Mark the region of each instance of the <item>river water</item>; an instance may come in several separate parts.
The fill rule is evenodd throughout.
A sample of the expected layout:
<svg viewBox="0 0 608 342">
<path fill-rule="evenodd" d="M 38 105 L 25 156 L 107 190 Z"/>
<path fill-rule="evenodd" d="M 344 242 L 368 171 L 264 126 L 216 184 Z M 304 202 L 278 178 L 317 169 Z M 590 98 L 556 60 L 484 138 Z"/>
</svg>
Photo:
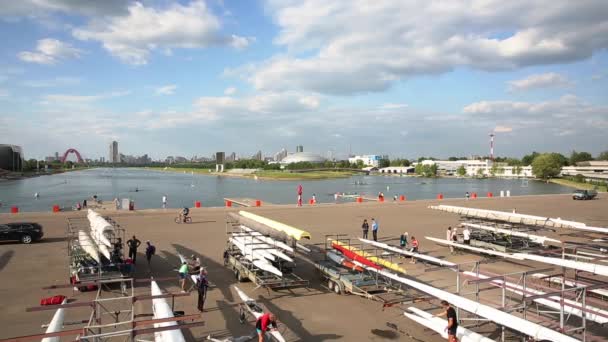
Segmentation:
<svg viewBox="0 0 608 342">
<path fill-rule="evenodd" d="M 375 197 L 380 192 L 384 193 L 386 200 L 391 201 L 394 195 L 404 195 L 410 200 L 435 198 L 441 192 L 445 198 L 454 197 L 463 197 L 466 191 L 484 196 L 488 192 L 493 192 L 496 197 L 501 190 L 509 190 L 512 196 L 523 195 L 569 193 L 571 189 L 559 185 L 533 181 L 498 179 L 468 179 L 446 178 L 429 179 L 413 177 L 377 176 L 356 176 L 342 179 L 299 181 L 268 181 L 231 177 L 223 177 L 185 173 L 178 173 L 128 168 L 98 168 L 12 181 L 0 181 L 0 212 L 9 212 L 11 206 L 18 206 L 21 211 L 50 211 L 55 204 L 65 207 L 72 207 L 78 201 L 97 195 L 103 200 L 111 200 L 116 197 L 134 199 L 136 208 L 160 208 L 162 195 L 167 194 L 169 207 L 176 208 L 187 206 L 192 207 L 195 201 L 201 201 L 203 206 L 223 206 L 225 197 L 247 197 L 278 204 L 295 204 L 297 184 L 303 184 L 305 202 L 315 193 L 318 202 L 334 202 L 334 193 L 357 193 Z M 34 198 L 34 193 L 39 193 L 39 199 Z"/>
</svg>

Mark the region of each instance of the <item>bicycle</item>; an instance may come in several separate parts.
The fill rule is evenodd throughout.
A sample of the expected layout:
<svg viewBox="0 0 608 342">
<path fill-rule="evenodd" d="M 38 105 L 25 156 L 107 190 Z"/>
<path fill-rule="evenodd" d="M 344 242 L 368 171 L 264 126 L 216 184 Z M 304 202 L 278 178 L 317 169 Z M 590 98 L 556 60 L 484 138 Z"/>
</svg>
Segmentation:
<svg viewBox="0 0 608 342">
<path fill-rule="evenodd" d="M 175 223 L 181 224 L 182 223 L 192 223 L 192 217 L 190 216 L 186 216 L 184 219 L 182 216 L 178 216 L 176 217 L 175 218 Z"/>
</svg>

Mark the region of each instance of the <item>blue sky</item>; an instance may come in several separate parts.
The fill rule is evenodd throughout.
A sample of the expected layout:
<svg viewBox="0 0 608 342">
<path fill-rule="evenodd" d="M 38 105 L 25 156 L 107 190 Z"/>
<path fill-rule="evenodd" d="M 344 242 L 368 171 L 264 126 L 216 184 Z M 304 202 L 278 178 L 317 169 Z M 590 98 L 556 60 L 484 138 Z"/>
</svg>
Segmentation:
<svg viewBox="0 0 608 342">
<path fill-rule="evenodd" d="M 168 155 L 207 156 L 218 150 L 249 156 L 261 149 L 268 156 L 284 147 L 291 151 L 301 143 L 307 151 L 343 156 L 350 150 L 354 153 L 374 153 L 413 158 L 425 154 L 439 157 L 488 154 L 488 133 L 496 132 L 496 154 L 504 156 L 521 156 L 534 150 L 568 153 L 574 149 L 596 153 L 608 149 L 608 51 L 608 4 L 604 1 L 459 1 L 441 2 L 395 1 L 279 0 L 256 1 L 184 0 L 76 2 L 65 0 L 25 0 L 0 7 L 0 132 L 1 142 L 22 145 L 28 158 L 45 156 L 73 147 L 90 159 L 106 155 L 109 142 L 118 139 L 121 153 L 163 158 Z"/>
</svg>

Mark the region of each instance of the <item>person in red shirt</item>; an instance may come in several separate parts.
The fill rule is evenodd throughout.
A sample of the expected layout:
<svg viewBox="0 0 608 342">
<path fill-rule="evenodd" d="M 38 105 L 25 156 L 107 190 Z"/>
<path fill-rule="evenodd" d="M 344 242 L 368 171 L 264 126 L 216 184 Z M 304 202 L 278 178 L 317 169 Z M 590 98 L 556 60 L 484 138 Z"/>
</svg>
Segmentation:
<svg viewBox="0 0 608 342">
<path fill-rule="evenodd" d="M 273 330 L 277 330 L 276 316 L 271 313 L 265 313 L 257 319 L 256 324 L 256 331 L 258 335 L 258 342 L 264 342 L 264 336 L 267 331 Z"/>
<path fill-rule="evenodd" d="M 411 245 L 412 247 L 410 251 L 413 253 L 419 253 L 419 243 L 417 239 L 413 236 L 412 235 Z M 412 257 L 411 263 L 416 263 L 416 258 L 414 257 Z"/>
</svg>

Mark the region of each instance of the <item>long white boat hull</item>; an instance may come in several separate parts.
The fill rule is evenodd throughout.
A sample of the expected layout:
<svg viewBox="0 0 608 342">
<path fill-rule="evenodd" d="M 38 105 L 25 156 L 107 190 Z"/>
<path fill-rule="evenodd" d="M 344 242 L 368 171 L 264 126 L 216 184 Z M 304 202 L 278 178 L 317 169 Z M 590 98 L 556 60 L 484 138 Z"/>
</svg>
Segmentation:
<svg viewBox="0 0 608 342">
<path fill-rule="evenodd" d="M 437 258 L 427 255 L 418 253 L 414 253 L 403 249 L 383 243 L 367 239 L 359 238 L 359 240 L 370 245 L 390 251 L 407 256 L 411 257 L 415 257 L 417 259 L 423 260 L 442 266 L 455 266 L 456 264 L 448 261 Z"/>
<path fill-rule="evenodd" d="M 433 330 L 439 334 L 444 338 L 448 337 L 445 329 L 447 325 L 447 320 L 433 316 L 425 311 L 412 307 L 407 308 L 414 313 L 409 313 L 405 312 L 404 315 L 422 325 Z M 484 336 L 465 328 L 459 326 L 456 334 L 459 341 L 466 342 L 493 342 L 494 340 L 484 337 Z"/>
<path fill-rule="evenodd" d="M 256 254 L 271 261 L 275 261 L 276 257 L 271 253 L 267 249 L 267 245 L 259 242 L 257 239 L 253 239 L 253 237 L 245 237 L 234 235 L 233 234 L 232 238 L 241 243 L 246 249 L 251 251 L 251 253 Z"/>
<path fill-rule="evenodd" d="M 453 242 L 447 240 L 430 237 L 425 238 L 429 240 L 441 244 L 455 247 L 472 251 L 479 253 L 515 259 L 522 260 L 522 258 L 519 258 L 513 254 L 505 253 L 500 252 L 482 248 L 475 247 L 468 245 Z"/>
<path fill-rule="evenodd" d="M 255 300 L 254 300 L 244 293 L 241 289 L 236 286 L 234 286 L 234 288 L 241 299 L 245 305 L 245 306 L 250 313 L 254 316 L 256 320 L 263 315 L 263 313 L 252 310 L 248 304 L 251 303 L 255 303 Z M 269 335 L 277 341 L 280 342 L 285 342 L 285 340 L 280 332 L 275 330 L 276 331 L 269 331 L 265 334 Z"/>
<path fill-rule="evenodd" d="M 579 222 L 564 220 L 560 218 L 552 218 L 530 215 L 499 211 L 473 208 L 444 205 L 437 206 L 429 206 L 430 209 L 445 211 L 471 217 L 508 222 L 513 223 L 518 223 L 542 227 L 546 227 L 572 229 L 585 230 L 600 233 L 608 233 L 608 228 L 596 227 L 590 227 L 583 223 Z"/>
<path fill-rule="evenodd" d="M 603 276 L 608 276 L 608 266 L 578 261 L 562 259 L 529 254 L 517 253 L 513 255 L 522 259 L 531 260 L 554 265 L 561 266 L 568 268 L 580 270 Z"/>
<path fill-rule="evenodd" d="M 294 260 L 279 249 L 274 247 L 273 245 L 269 244 L 262 240 L 258 237 L 250 234 L 241 235 L 237 233 L 233 233 L 233 237 L 239 237 L 244 242 L 246 241 L 252 244 L 252 240 L 249 238 L 253 238 L 253 243 L 255 243 L 256 251 L 263 251 L 271 254 L 284 260 L 289 262 L 293 262 Z"/>
<path fill-rule="evenodd" d="M 154 298 L 152 300 L 154 319 L 161 319 L 174 317 L 173 312 L 171 308 L 164 298 Z M 155 337 L 155 342 L 185 342 L 185 339 L 180 329 L 174 329 L 154 333 Z M 151 281 L 151 295 L 155 296 L 163 294 L 155 281 Z M 166 322 L 153 324 L 155 328 L 172 326 L 176 326 L 178 322 L 172 321 L 174 322 Z"/>
<path fill-rule="evenodd" d="M 477 224 L 465 223 L 461 225 L 470 227 L 502 234 L 512 236 L 516 236 L 528 239 L 532 241 L 543 245 L 547 242 L 551 242 L 561 244 L 562 241 L 550 238 L 544 236 L 540 236 L 531 234 L 504 229 L 492 227 Z"/>
<path fill-rule="evenodd" d="M 59 307 L 55 313 L 45 332 L 46 333 L 52 333 L 61 331 L 65 317 L 65 309 Z M 60 342 L 61 337 L 57 336 L 55 337 L 51 337 L 43 338 L 40 342 Z M 63 304 L 67 303 L 67 299 L 64 299 L 62 303 Z"/>
<path fill-rule="evenodd" d="M 108 260 L 111 260 L 111 255 L 110 251 L 106 245 L 102 243 L 100 239 L 99 240 L 98 235 L 93 232 L 92 232 L 91 236 L 97 245 L 98 248 L 100 253 L 105 256 Z"/>
<path fill-rule="evenodd" d="M 539 340 L 547 340 L 557 342 L 579 342 L 578 340 L 550 329 L 541 326 L 537 324 L 494 308 L 431 286 L 411 279 L 405 278 L 384 270 L 378 270 L 371 267 L 363 266 L 368 270 L 404 284 L 442 300 L 445 300 L 462 309 L 487 319 L 511 329 L 515 330 Z"/>
<path fill-rule="evenodd" d="M 93 259 L 98 263 L 100 263 L 100 257 L 99 252 L 97 246 L 89 234 L 83 230 L 80 230 L 78 235 L 80 247 Z"/>
<path fill-rule="evenodd" d="M 241 228 L 245 231 L 249 233 L 259 239 L 271 245 L 271 246 L 279 248 L 292 253 L 294 252 L 293 248 L 282 242 L 267 236 L 263 235 L 263 234 L 252 229 L 244 225 L 241 225 Z"/>
<path fill-rule="evenodd" d="M 230 240 L 236 247 L 240 249 L 246 259 L 252 261 L 255 266 L 267 272 L 272 273 L 281 277 L 282 277 L 282 272 L 272 265 L 267 259 L 260 255 L 255 253 L 255 251 L 252 252 L 246 248 L 240 241 L 233 239 L 235 238 L 230 238 Z"/>
</svg>

